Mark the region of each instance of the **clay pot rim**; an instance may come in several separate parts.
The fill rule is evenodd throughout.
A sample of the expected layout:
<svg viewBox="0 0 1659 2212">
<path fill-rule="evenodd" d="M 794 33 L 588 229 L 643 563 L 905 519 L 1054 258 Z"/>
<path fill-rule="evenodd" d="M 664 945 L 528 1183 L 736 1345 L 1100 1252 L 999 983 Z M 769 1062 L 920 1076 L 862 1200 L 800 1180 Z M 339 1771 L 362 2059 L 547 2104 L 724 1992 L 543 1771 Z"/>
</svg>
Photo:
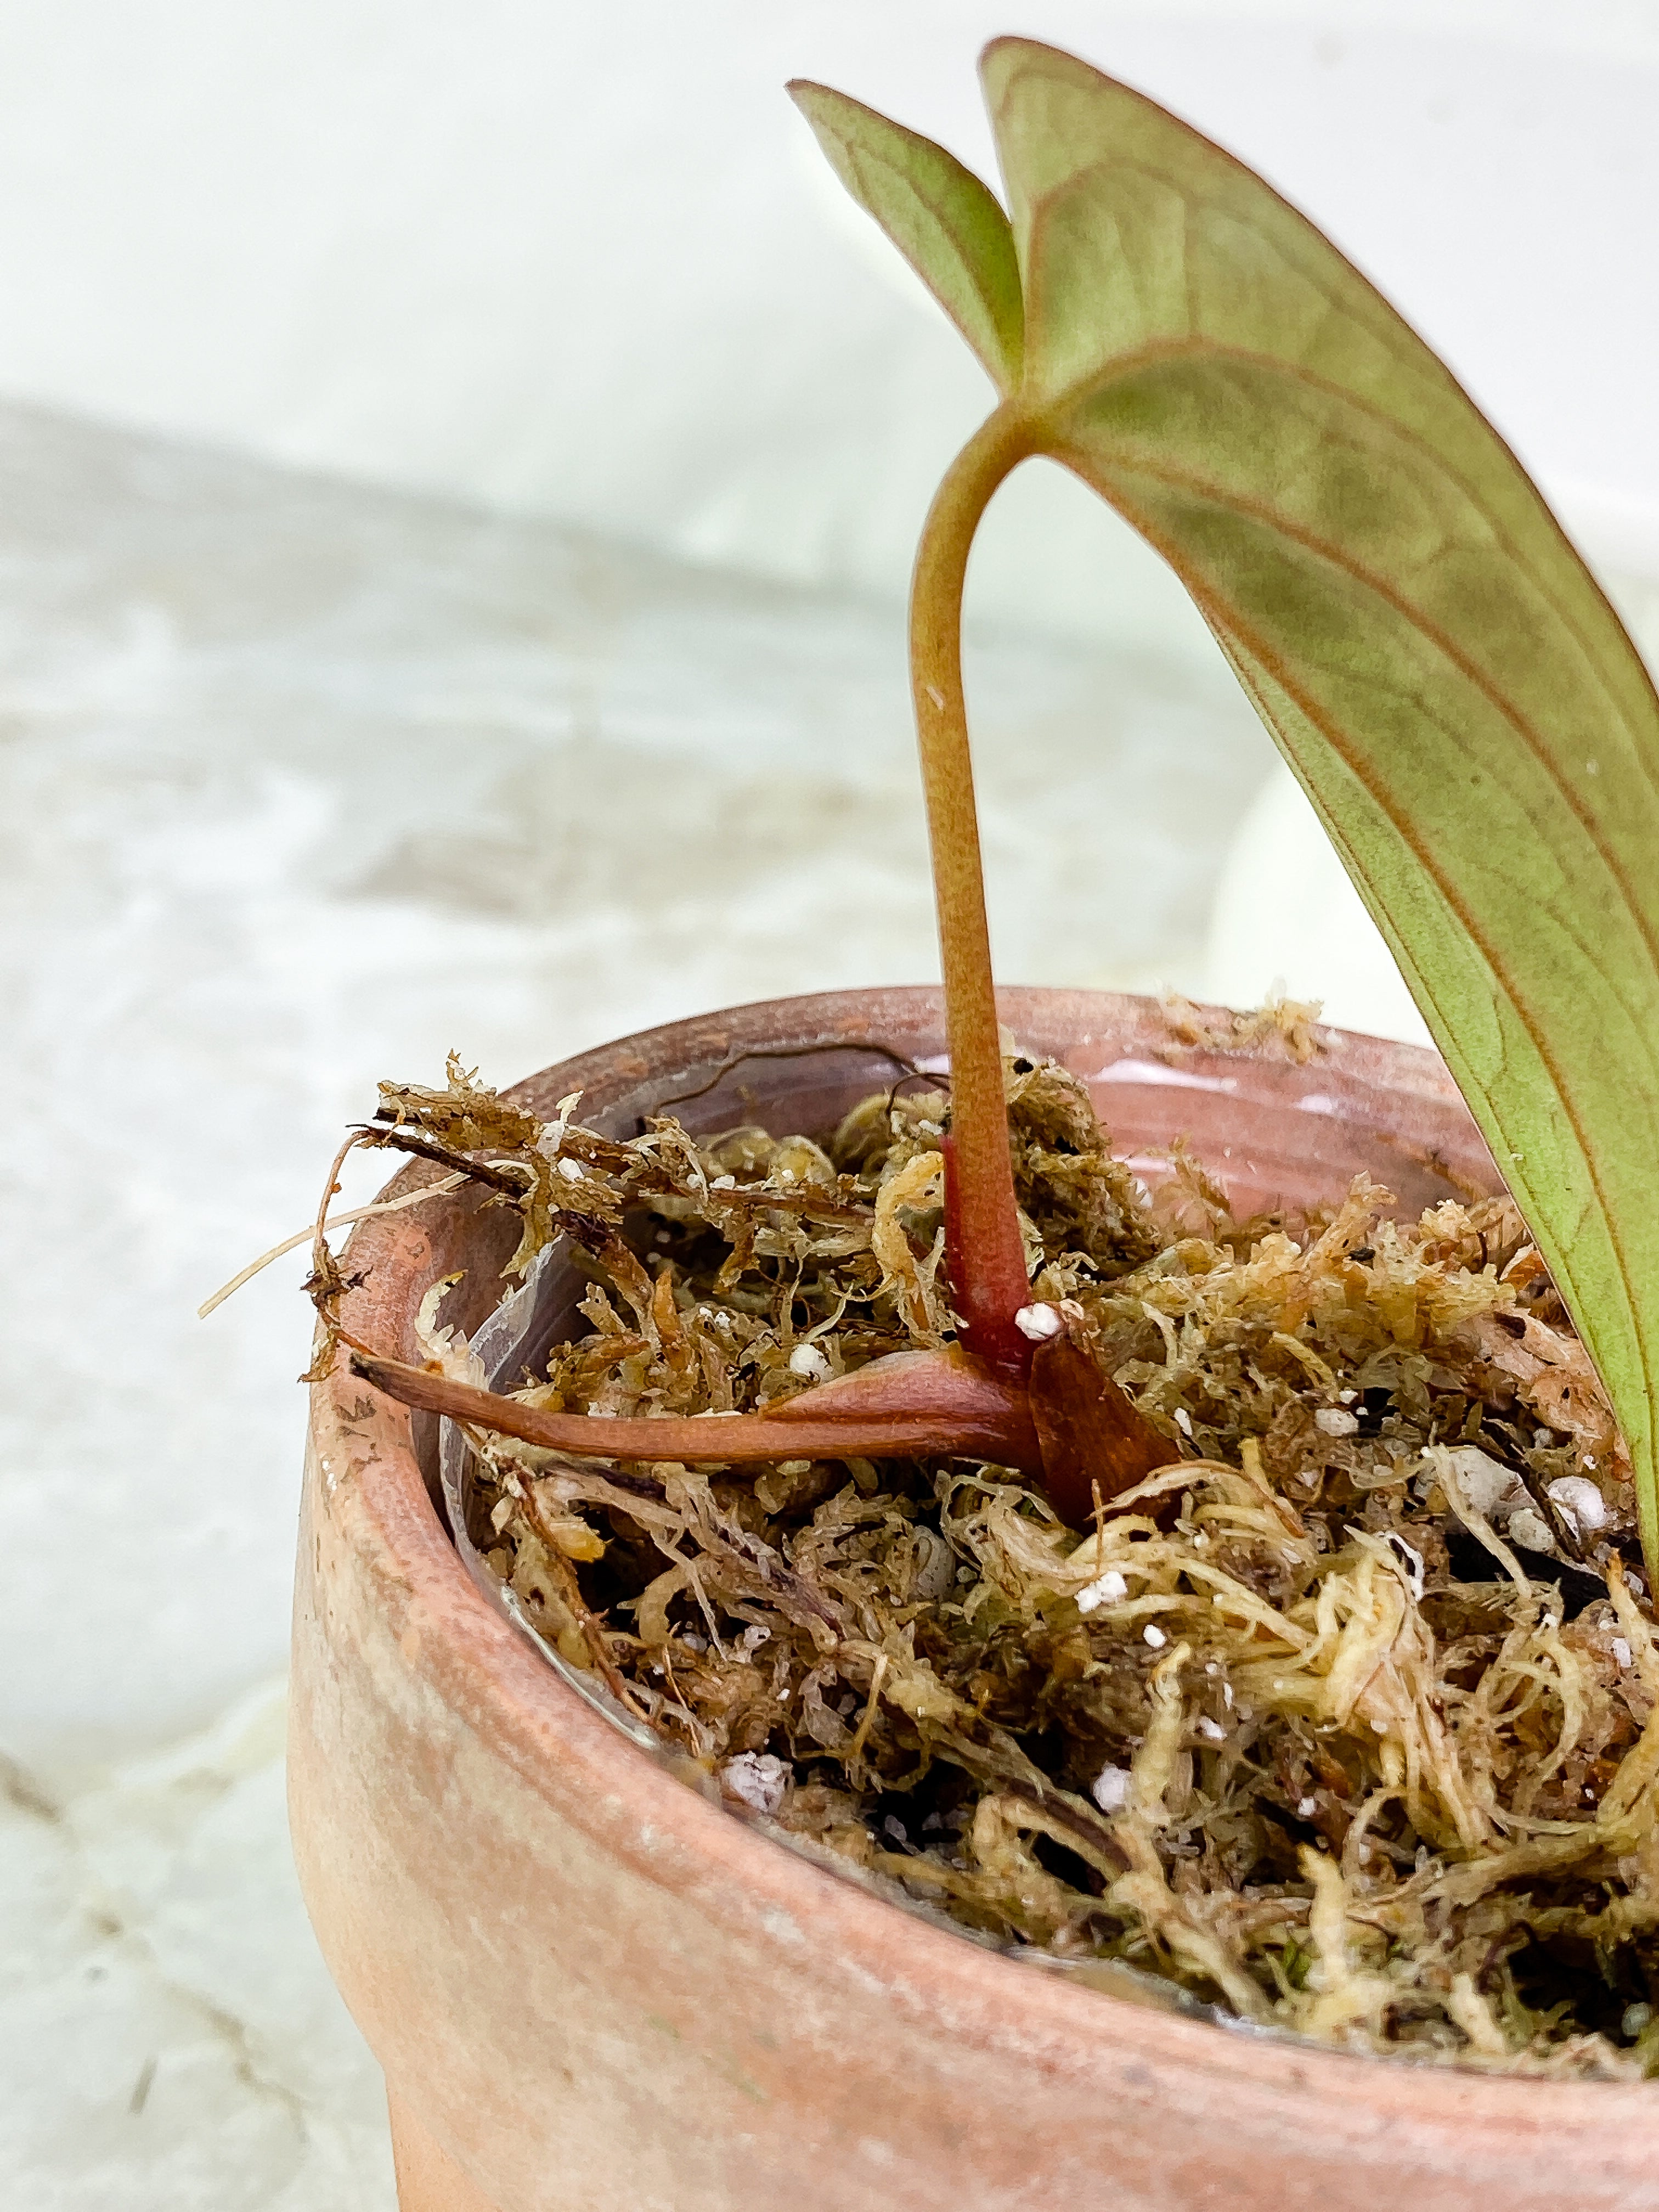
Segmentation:
<svg viewBox="0 0 1659 2212">
<path fill-rule="evenodd" d="M 573 1781 L 580 1784 L 593 1840 L 652 1879 L 671 1860 L 685 1905 L 718 1921 L 732 1893 L 765 1900 L 781 1943 L 814 1943 L 825 1976 L 878 1981 L 902 2010 L 919 1991 L 967 2042 L 1075 2077 L 1079 2094 L 1099 2094 L 1139 2065 L 1149 2081 L 1170 2069 L 1211 2079 L 1224 2095 L 1346 2107 L 1366 2133 L 1398 2118 L 1413 2126 L 1582 2136 L 1587 2158 L 1618 2164 L 1620 2123 L 1656 2109 L 1644 2084 L 1552 2081 L 1325 2048 L 1283 2032 L 1228 2027 L 1072 1983 L 913 1913 L 775 1839 L 682 1783 L 574 1691 L 474 1587 L 431 1501 L 415 1450 L 410 1413 L 338 1367 L 312 1389 L 313 1444 L 325 1490 L 351 1484 L 350 1515 L 373 1553 L 380 1593 L 406 1658 L 461 1717 L 551 1804 L 550 1775 L 559 1769 L 567 1814 Z M 683 1047 L 685 1063 L 723 1057 L 725 1039 L 816 1030 L 872 1035 L 872 1006 L 902 1004 L 913 1016 L 938 1009 L 939 992 L 922 988 L 766 1000 L 643 1031 L 558 1065 L 564 1088 L 646 1066 L 645 1042 Z M 1369 1078 L 1388 1068 L 1395 1090 L 1443 1103 L 1456 1090 L 1437 1054 L 1423 1048 L 1321 1029 L 1332 1065 Z M 361 1224 L 349 1245 L 354 1266 L 373 1260 L 386 1280 L 409 1271 L 422 1208 Z M 1115 994 L 1006 991 L 998 994 L 1017 1021 L 1020 1001 L 1074 1001 L 1101 1017 L 1154 1014 L 1158 1002 Z M 437 1172 L 416 1166 L 397 1180 L 405 1188 Z"/>
</svg>

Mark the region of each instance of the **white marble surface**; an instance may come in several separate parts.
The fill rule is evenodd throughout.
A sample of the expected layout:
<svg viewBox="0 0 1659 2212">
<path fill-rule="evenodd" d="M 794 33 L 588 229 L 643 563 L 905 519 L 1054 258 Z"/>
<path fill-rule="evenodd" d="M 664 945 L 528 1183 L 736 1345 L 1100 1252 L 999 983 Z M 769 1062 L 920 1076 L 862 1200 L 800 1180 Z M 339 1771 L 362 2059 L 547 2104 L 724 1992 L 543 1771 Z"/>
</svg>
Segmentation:
<svg viewBox="0 0 1659 2212">
<path fill-rule="evenodd" d="M 377 2077 L 321 1971 L 289 1874 L 280 1788 L 281 1688 L 308 1328 L 296 1255 L 204 1324 L 195 1305 L 246 1259 L 307 1218 L 339 1125 L 369 1105 L 377 1075 L 435 1076 L 451 1045 L 501 1080 L 640 1024 L 750 997 L 935 973 L 896 609 L 733 580 L 564 534 L 16 410 L 0 413 L 0 1034 L 9 1115 L 0 1170 L 17 1301 L 3 1342 L 0 1651 L 0 2202 L 33 2212 L 386 2212 L 391 2188 Z M 1221 851 L 1270 756 L 1228 683 L 1082 644 L 1002 632 L 977 638 L 971 656 L 999 966 L 1007 981 L 1194 983 Z"/>
<path fill-rule="evenodd" d="M 14 1765 L 0 1815 L 0 2194 L 21 2212 L 391 2212 L 393 2192 L 379 2073 L 327 1979 L 309 1932 L 290 1865 L 283 1806 L 282 1679 L 278 1675 L 232 1704 L 209 1729 L 149 1756 L 126 1759 L 52 1796 Z"/>
</svg>

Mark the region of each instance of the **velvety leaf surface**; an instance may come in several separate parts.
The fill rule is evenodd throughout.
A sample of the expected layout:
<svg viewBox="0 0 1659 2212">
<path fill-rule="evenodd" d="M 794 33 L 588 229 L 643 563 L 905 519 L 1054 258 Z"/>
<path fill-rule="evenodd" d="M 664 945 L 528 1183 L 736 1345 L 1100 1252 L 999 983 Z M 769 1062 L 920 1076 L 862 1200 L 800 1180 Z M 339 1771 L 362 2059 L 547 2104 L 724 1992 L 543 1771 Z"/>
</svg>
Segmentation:
<svg viewBox="0 0 1659 2212">
<path fill-rule="evenodd" d="M 1306 790 L 1389 943 L 1523 1210 L 1611 1392 L 1637 1462 L 1650 1558 L 1655 1548 L 1653 1364 L 1659 1322 L 1659 702 L 1630 641 L 1518 463 L 1437 358 L 1335 248 L 1251 172 L 1146 100 L 1069 58 L 1023 40 L 999 40 L 983 63 L 1025 289 L 1026 345 L 1020 409 L 1039 420 L 1038 439 L 1138 527 L 1181 574 Z"/>
<path fill-rule="evenodd" d="M 1023 312 L 1019 273 L 1007 216 L 985 185 L 945 149 L 837 91 L 799 80 L 788 88 L 837 173 L 853 196 L 888 234 L 952 318 L 1002 392 L 1012 391 L 1020 377 Z"/>
</svg>

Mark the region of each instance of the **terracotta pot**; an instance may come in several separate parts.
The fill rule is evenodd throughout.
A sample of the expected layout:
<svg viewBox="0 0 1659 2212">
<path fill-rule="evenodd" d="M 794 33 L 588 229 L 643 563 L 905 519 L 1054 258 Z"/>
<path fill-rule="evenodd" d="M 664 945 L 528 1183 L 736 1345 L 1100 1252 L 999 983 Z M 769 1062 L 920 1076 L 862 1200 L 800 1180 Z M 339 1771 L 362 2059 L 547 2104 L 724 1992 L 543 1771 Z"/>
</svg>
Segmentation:
<svg viewBox="0 0 1659 2212">
<path fill-rule="evenodd" d="M 295 1844 L 319 1940 L 390 2084 L 404 2212 L 944 2212 L 1271 2206 L 1278 2212 L 1468 2212 L 1659 2208 L 1659 2104 L 1640 2087 L 1535 2082 L 1349 2057 L 1135 2005 L 988 1951 L 781 1847 L 677 1781 L 572 1691 L 469 1582 L 431 1501 L 434 1437 L 401 1407 L 340 1375 L 316 1389 L 295 1611 L 290 1778 Z M 1494 1172 L 1442 1066 L 1427 1052 L 1326 1031 L 1311 1063 L 1183 1047 L 1157 1004 L 1096 994 L 1007 991 L 1002 1011 L 1023 1042 L 1085 1074 L 1121 1147 L 1189 1133 L 1212 1169 L 1257 1194 L 1330 1198 L 1364 1165 L 1414 1208 Z M 747 1048 L 872 1038 L 920 1059 L 941 1048 L 937 994 L 903 990 L 746 1007 L 632 1038 L 536 1077 L 514 1094 L 543 1112 L 580 1086 L 586 1118 L 615 1133 Z M 416 1303 L 433 1279 L 462 1265 L 469 1326 L 491 1306 L 513 1224 L 462 1194 L 362 1225 L 352 1239 L 355 1332 L 408 1357 Z M 727 1126 L 746 1110 L 810 1130 L 885 1079 L 878 1056 L 853 1049 L 802 1060 L 759 1060 L 680 1110 L 695 1127 Z"/>
</svg>

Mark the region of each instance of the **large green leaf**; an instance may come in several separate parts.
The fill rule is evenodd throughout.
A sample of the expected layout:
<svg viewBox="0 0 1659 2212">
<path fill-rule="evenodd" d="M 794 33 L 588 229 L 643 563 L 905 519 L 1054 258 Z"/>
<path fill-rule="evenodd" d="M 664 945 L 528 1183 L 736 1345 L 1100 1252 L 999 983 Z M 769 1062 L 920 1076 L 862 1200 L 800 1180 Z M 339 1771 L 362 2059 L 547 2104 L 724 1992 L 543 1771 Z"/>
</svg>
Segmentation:
<svg viewBox="0 0 1659 2212">
<path fill-rule="evenodd" d="M 1020 380 L 1023 312 L 1019 272 L 1007 216 L 985 184 L 945 149 L 830 88 L 798 79 L 788 87 L 839 177 L 854 197 L 889 234 L 957 324 L 1002 392 L 1009 392 Z"/>
<path fill-rule="evenodd" d="M 1250 171 L 1146 99 L 1051 48 L 1009 39 L 988 49 L 983 71 L 1010 202 L 1025 310 L 1022 383 L 1005 407 L 1028 449 L 1051 453 L 1099 492 L 1163 554 L 1187 586 L 1311 800 L 1389 944 L 1523 1211 L 1606 1382 L 1634 1457 L 1649 1562 L 1659 1567 L 1654 1365 L 1659 1346 L 1659 700 L 1630 640 L 1517 461 L 1435 356 L 1325 238 Z"/>
<path fill-rule="evenodd" d="M 1310 798 L 1401 966 L 1538 1239 L 1613 1397 L 1640 1474 L 1649 1553 L 1654 1552 L 1655 1354 L 1659 1349 L 1659 700 L 1628 637 L 1519 464 L 1434 355 L 1322 235 L 1244 167 L 1141 96 L 1051 49 L 1006 40 L 988 49 L 983 67 L 1020 256 L 1027 327 L 1023 408 L 1042 417 L 1042 442 L 1135 525 L 1180 574 Z"/>
</svg>

